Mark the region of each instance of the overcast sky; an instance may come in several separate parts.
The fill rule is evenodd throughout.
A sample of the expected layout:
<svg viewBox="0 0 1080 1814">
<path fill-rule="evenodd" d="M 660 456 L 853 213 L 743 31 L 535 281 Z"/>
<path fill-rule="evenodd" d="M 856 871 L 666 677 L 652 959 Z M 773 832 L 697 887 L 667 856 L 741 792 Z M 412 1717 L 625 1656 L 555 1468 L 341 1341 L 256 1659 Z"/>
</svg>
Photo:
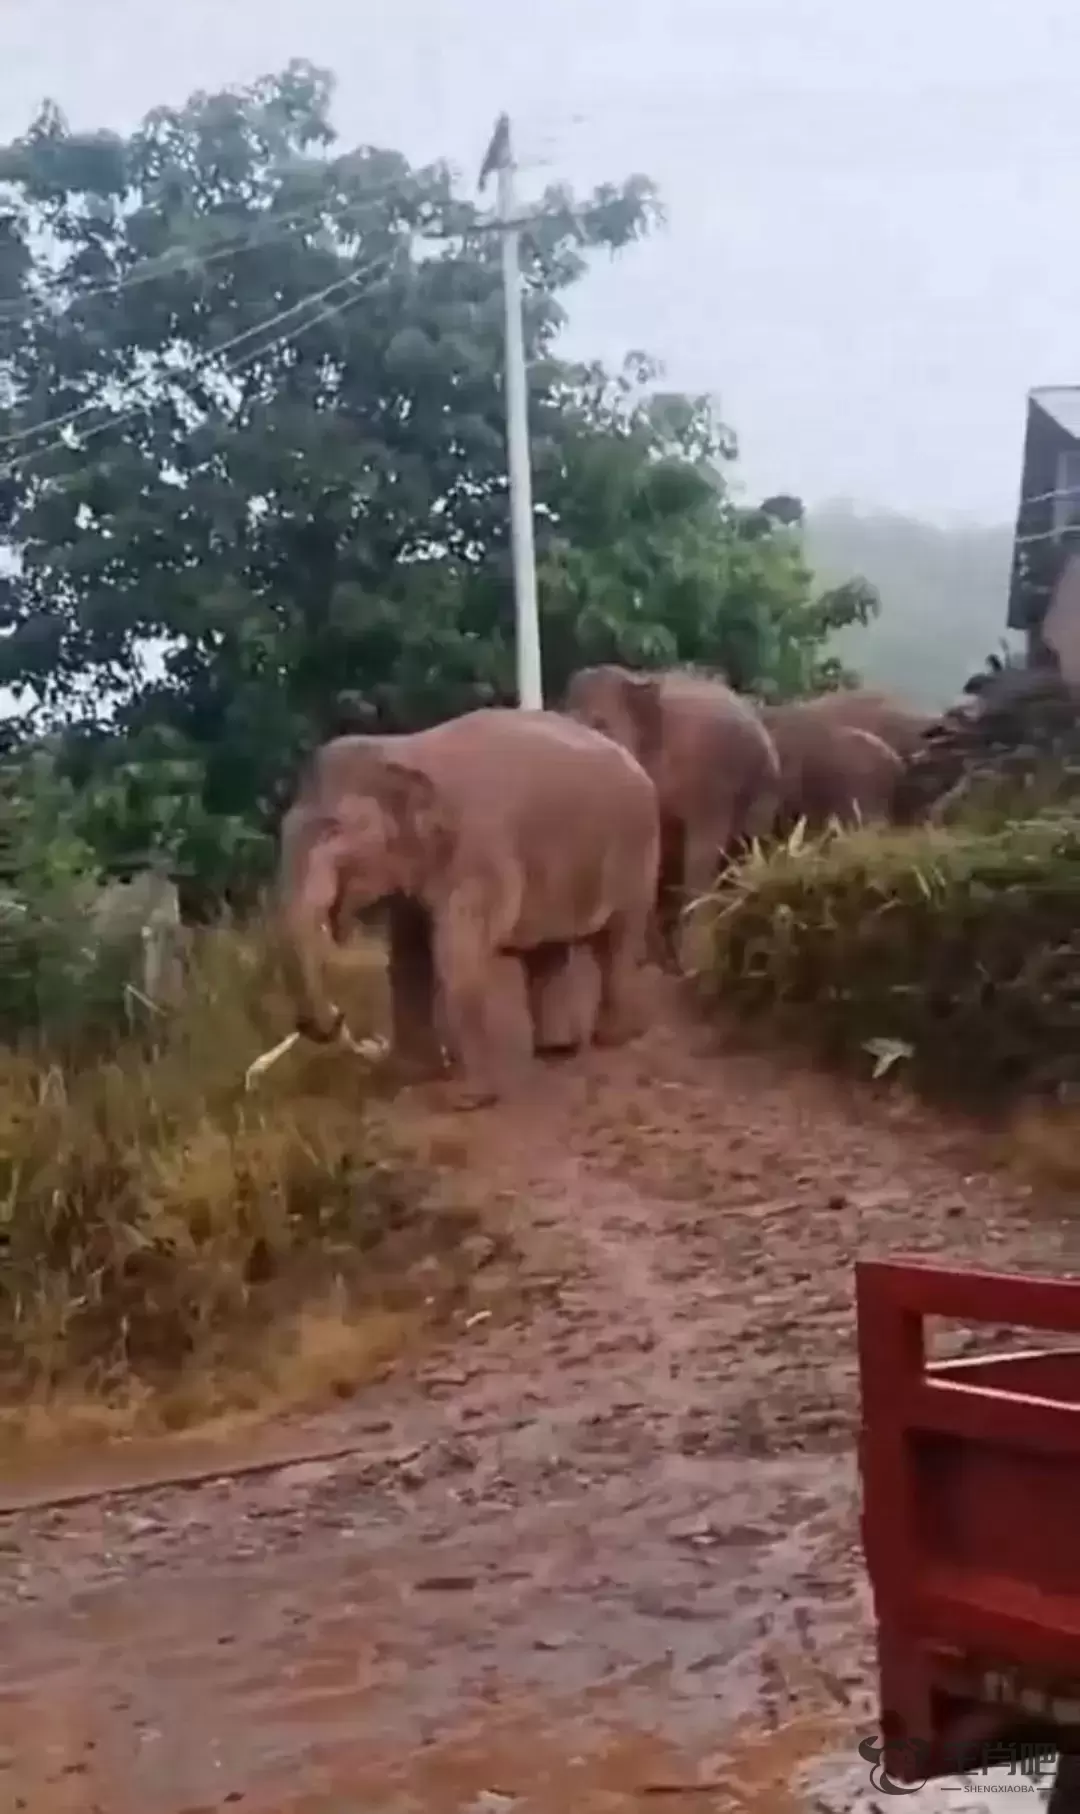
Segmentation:
<svg viewBox="0 0 1080 1814">
<path fill-rule="evenodd" d="M 601 265 L 573 297 L 573 350 L 613 357 L 640 346 L 664 359 L 671 384 L 715 392 L 741 439 L 748 487 L 795 490 L 811 501 L 838 495 L 939 515 L 959 511 L 993 521 L 1014 514 L 1026 390 L 1040 383 L 1080 381 L 1080 278 L 1076 178 L 1080 165 L 1080 7 L 1070 0 L 782 0 L 308 0 L 189 0 L 164 8 L 145 0 L 0 0 L 0 132 L 17 133 L 46 93 L 80 126 L 126 127 L 157 102 L 181 102 L 193 88 L 242 83 L 299 55 L 333 68 L 339 80 L 336 120 L 345 141 L 390 144 L 416 159 L 445 155 L 472 181 L 497 111 L 512 111 L 522 160 L 551 160 L 521 172 L 523 190 L 560 177 L 580 185 L 641 169 L 659 181 L 671 222 L 657 242 Z"/>
</svg>

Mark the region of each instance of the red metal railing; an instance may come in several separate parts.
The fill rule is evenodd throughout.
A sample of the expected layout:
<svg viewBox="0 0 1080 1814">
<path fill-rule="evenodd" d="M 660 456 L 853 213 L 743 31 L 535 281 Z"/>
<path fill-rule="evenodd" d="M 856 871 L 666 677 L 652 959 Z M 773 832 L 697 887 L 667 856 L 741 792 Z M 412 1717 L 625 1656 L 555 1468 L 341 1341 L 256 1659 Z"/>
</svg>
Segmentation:
<svg viewBox="0 0 1080 1814">
<path fill-rule="evenodd" d="M 866 1261 L 856 1265 L 862 1416 L 863 1539 L 877 1613 L 881 1703 L 887 1731 L 937 1747 L 966 1709 L 998 1703 L 1002 1727 L 1020 1720 L 1080 1727 L 1080 1347 L 999 1353 L 983 1358 L 927 1363 L 924 1320 L 931 1316 L 1080 1335 L 1080 1282 L 964 1271 L 916 1262 Z"/>
</svg>

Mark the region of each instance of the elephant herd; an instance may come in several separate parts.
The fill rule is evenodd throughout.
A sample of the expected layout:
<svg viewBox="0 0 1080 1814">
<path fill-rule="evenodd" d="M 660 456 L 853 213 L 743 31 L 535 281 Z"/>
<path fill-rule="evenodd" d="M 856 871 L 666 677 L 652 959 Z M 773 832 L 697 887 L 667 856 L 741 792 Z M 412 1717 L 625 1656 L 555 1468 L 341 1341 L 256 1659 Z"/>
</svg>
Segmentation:
<svg viewBox="0 0 1080 1814">
<path fill-rule="evenodd" d="M 929 721 L 873 692 L 837 693 L 794 705 L 759 709 L 717 680 L 682 671 L 642 674 L 607 665 L 574 674 L 561 712 L 484 708 L 414 735 L 338 737 L 315 752 L 282 825 L 279 895 L 283 947 L 300 1035 L 325 1043 L 347 1035 L 342 1015 L 326 994 L 323 937 L 342 943 L 360 910 L 387 903 L 393 1052 L 408 1075 L 432 1074 L 448 1050 L 460 1074 L 459 1101 L 488 1102 L 511 1092 L 537 1053 L 626 1040 L 643 1028 L 642 967 L 647 952 L 673 968 L 682 902 L 708 890 L 723 859 L 741 845 L 805 818 L 809 825 L 890 817 L 905 763 Z"/>
</svg>

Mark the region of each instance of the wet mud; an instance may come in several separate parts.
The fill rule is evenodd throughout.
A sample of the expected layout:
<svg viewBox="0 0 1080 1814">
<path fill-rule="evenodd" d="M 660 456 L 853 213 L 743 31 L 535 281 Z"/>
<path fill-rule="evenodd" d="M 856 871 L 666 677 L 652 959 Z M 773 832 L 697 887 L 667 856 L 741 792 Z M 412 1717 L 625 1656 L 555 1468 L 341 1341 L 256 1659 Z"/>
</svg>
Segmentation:
<svg viewBox="0 0 1080 1814">
<path fill-rule="evenodd" d="M 659 1025 L 636 1046 L 545 1067 L 530 1104 L 461 1118 L 472 1177 L 513 1209 L 532 1286 L 529 1312 L 480 1318 L 450 1347 L 334 1412 L 260 1439 L 324 1452 L 299 1462 L 266 1447 L 255 1471 L 230 1477 L 227 1447 L 203 1456 L 209 1479 L 157 1485 L 177 1456 L 126 1458 L 136 1493 L 124 1494 L 122 1464 L 70 1460 L 65 1479 L 4 1481 L 6 1493 L 107 1488 L 107 1495 L 0 1517 L 0 1806 L 40 1814 L 361 1814 L 606 1814 L 635 1809 L 678 1814 L 838 1814 L 882 1806 L 854 1746 L 873 1730 L 872 1632 L 857 1526 L 852 1262 L 859 1253 L 932 1253 L 1056 1272 L 1078 1269 L 1076 1228 L 1013 1184 L 977 1169 L 977 1144 L 909 1108 L 722 1045 L 672 1002 Z M 1000 1788 L 933 1785 L 902 1802 L 911 1810 L 1000 1808 Z"/>
</svg>

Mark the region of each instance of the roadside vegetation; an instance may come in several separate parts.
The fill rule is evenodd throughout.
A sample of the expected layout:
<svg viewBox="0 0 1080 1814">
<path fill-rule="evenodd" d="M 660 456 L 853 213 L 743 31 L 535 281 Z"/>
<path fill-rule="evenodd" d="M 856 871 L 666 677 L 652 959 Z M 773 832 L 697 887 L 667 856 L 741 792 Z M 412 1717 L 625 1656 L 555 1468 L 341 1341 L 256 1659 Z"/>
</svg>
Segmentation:
<svg viewBox="0 0 1080 1814">
<path fill-rule="evenodd" d="M 748 1017 L 810 1043 L 819 1054 L 877 1076 L 897 1067 L 928 1095 L 985 1107 L 1029 1093 L 1056 1095 L 1080 1085 L 1080 819 L 1046 816 L 985 830 L 960 825 L 903 830 L 870 828 L 791 842 L 770 856 L 748 858 L 717 898 L 698 936 L 707 941 L 704 986 Z"/>
<path fill-rule="evenodd" d="M 92 1041 L 69 1012 L 57 1037 L 41 1030 L 0 1047 L 0 1376 L 0 1433 L 34 1433 L 81 1423 L 115 1429 L 183 1424 L 247 1405 L 281 1405 L 353 1390 L 469 1302 L 470 1278 L 501 1248 L 462 1199 L 452 1151 L 434 1133 L 389 1112 L 375 1073 L 345 1053 L 300 1053 L 245 1094 L 244 1069 L 287 1021 L 262 933 L 221 928 L 196 935 L 182 997 L 162 1015 L 120 1013 L 108 1032 L 98 1020 Z M 375 942 L 360 942 L 339 964 L 338 992 L 357 1030 L 382 1025 L 383 959 Z"/>
<path fill-rule="evenodd" d="M 922 808 L 938 799 L 938 822 L 793 837 L 769 854 L 757 850 L 729 873 L 714 898 L 699 909 L 694 932 L 699 986 L 765 1036 L 794 1040 L 828 1062 L 870 1077 L 899 1079 L 936 1101 L 992 1116 L 1008 1129 L 1003 1150 L 1046 1181 L 1074 1187 L 1080 1180 L 1080 746 L 1080 719 L 1074 698 L 1054 678 L 1005 672 L 976 687 L 978 709 L 947 725 L 914 766 L 908 781 Z"/>
</svg>

